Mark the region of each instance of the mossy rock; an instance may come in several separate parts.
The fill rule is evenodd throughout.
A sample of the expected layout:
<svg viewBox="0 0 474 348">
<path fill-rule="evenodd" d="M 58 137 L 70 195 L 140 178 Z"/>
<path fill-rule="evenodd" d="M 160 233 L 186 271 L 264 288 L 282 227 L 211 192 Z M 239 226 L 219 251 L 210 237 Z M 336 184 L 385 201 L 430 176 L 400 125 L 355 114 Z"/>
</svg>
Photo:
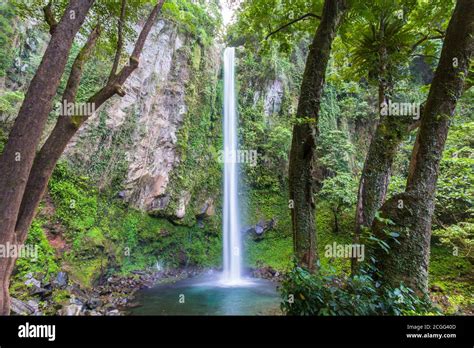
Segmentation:
<svg viewBox="0 0 474 348">
<path fill-rule="evenodd" d="M 86 288 L 91 288 L 95 282 L 100 276 L 107 267 L 107 259 L 103 257 L 102 258 L 98 258 L 87 260 L 74 261 L 68 265 L 63 268 L 67 269 L 67 270 L 71 280 L 78 283 L 82 286 Z"/>
</svg>

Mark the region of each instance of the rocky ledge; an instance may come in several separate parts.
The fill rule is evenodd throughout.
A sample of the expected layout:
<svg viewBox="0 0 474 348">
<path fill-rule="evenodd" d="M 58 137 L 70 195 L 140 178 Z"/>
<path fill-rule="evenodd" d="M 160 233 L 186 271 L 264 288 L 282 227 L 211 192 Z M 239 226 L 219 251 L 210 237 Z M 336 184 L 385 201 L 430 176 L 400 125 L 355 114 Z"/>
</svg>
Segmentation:
<svg viewBox="0 0 474 348">
<path fill-rule="evenodd" d="M 133 271 L 130 275 L 124 276 L 115 275 L 107 278 L 97 286 L 91 289 L 85 289 L 70 280 L 65 272 L 60 272 L 52 281 L 44 283 L 40 280 L 35 278 L 31 273 L 27 274 L 24 284 L 28 289 L 28 295 L 20 299 L 11 297 L 11 310 L 13 315 L 37 315 L 88 316 L 116 316 L 126 314 L 128 308 L 139 305 L 135 302 L 135 294 L 138 290 L 151 287 L 164 282 L 172 282 L 194 276 L 201 272 L 197 269 L 175 269 L 162 271 L 151 270 L 141 271 Z"/>
</svg>

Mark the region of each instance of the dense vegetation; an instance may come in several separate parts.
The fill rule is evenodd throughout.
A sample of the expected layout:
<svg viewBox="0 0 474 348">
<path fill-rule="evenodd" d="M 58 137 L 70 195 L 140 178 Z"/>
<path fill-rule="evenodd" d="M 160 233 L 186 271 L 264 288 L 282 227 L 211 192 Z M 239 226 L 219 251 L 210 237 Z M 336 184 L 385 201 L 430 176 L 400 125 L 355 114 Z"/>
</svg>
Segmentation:
<svg viewBox="0 0 474 348">
<path fill-rule="evenodd" d="M 252 270 L 269 269 L 279 274 L 282 312 L 291 315 L 395 315 L 472 313 L 474 212 L 473 135 L 472 40 L 465 46 L 467 58 L 459 63 L 470 72 L 461 89 L 452 90 L 454 103 L 445 145 L 440 149 L 436 188 L 424 196 L 434 195 L 432 224 L 424 229 L 430 241 L 427 249 L 414 256 L 428 257 L 427 280 L 418 274 L 402 281 L 395 275 L 408 266 L 393 260 L 401 249 L 410 258 L 410 232 L 419 230 L 394 212 L 389 204 L 411 204 L 410 187 L 423 180 L 412 173 L 423 166 L 415 160 L 423 119 L 383 116 L 382 105 L 388 101 L 417 103 L 421 115 L 435 108 L 430 89 L 445 45 L 463 41 L 455 37 L 449 38 L 447 28 L 454 15 L 455 1 L 377 0 L 367 2 L 335 0 L 336 9 L 328 10 L 328 1 L 244 0 L 235 14 L 235 22 L 224 29 L 217 1 L 169 0 L 159 9 L 158 19 L 176 28 L 187 39 L 172 58 L 189 68 L 189 79 L 185 85 L 185 113 L 176 136 L 176 150 L 180 157 L 169 177 L 169 202 L 166 209 L 145 213 L 122 198 L 130 165 L 129 153 L 136 133 L 140 131 L 140 108 L 129 108 L 118 132 L 109 132 L 110 116 L 104 107 L 98 111 L 97 121 L 87 138 L 73 138 L 80 127 L 88 126 L 87 119 L 61 117 L 58 110 L 43 110 L 45 119 L 30 150 L 33 172 L 57 125 L 69 121 L 76 126 L 50 166 L 44 195 L 37 196 L 38 212 L 28 225 L 25 244 L 40 246 L 38 259 L 19 258 L 12 273 L 10 292 L 14 298 L 28 299 L 28 287 L 23 280 L 30 274 L 47 282 L 63 270 L 82 288 L 93 288 L 112 275 L 130 275 L 134 271 L 147 269 L 214 268 L 221 267 L 221 164 L 216 159 L 222 146 L 221 132 L 222 72 L 216 73 L 214 57 L 219 40 L 239 47 L 236 54 L 240 148 L 258 151 L 257 165 L 242 165 L 243 183 L 240 195 L 245 227 L 268 221 L 276 222 L 262 237 L 245 232 L 245 265 Z M 135 52 L 129 57 L 124 47 L 139 47 L 139 31 L 154 8 L 140 1 L 128 1 L 128 16 L 122 17 L 123 2 L 92 6 L 78 39 L 72 39 L 50 103 L 67 100 L 72 73 L 79 68 L 82 76 L 72 99 L 78 102 L 93 100 L 108 107 L 112 101 L 122 95 L 121 87 L 131 74 L 126 68 L 132 66 Z M 43 18 L 46 1 L 38 1 L 26 9 L 19 0 L 0 5 L 0 132 L 1 170 L 15 181 L 29 172 L 20 167 L 16 175 L 7 167 L 9 134 L 14 132 L 21 104 L 28 100 L 29 83 L 38 70 L 53 24 Z M 364 259 L 359 263 L 354 257 L 330 255 L 328 247 L 349 244 L 365 245 Z M 88 143 L 98 144 L 92 153 L 61 155 L 71 139 L 80 153 Z M 465 6 L 469 30 L 473 29 L 473 6 L 459 0 L 457 6 Z M 430 210 L 421 204 L 414 204 L 415 223 Z M 176 218 L 184 192 L 190 197 L 184 216 Z M 69 1 L 58 1 L 52 14 L 59 19 Z M 96 40 L 83 65 L 77 63 L 89 41 Z M 200 210 L 203 202 L 211 201 L 215 212 L 206 217 Z M 54 290 L 53 298 L 59 305 L 69 297 L 63 290 Z M 26 174 L 28 185 L 21 203 L 30 199 L 30 183 L 36 176 Z M 94 39 L 94 23 L 104 21 L 103 33 Z M 178 83 L 169 91 L 170 99 L 178 94 Z M 40 25 L 30 25 L 28 18 L 36 18 Z M 321 22 L 329 28 L 318 31 Z M 313 63 L 327 60 L 323 66 Z"/>
</svg>

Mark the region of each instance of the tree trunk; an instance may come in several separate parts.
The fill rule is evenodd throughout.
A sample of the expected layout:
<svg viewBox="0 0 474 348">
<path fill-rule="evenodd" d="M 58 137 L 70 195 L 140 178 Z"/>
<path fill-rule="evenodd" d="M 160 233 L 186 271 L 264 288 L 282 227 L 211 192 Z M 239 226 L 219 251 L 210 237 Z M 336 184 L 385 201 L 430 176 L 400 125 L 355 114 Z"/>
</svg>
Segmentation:
<svg viewBox="0 0 474 348">
<path fill-rule="evenodd" d="M 373 232 L 377 237 L 386 241 L 391 246 L 388 254 L 376 246 L 372 252 L 377 261 L 378 277 L 387 285 L 398 286 L 401 281 L 421 294 L 427 294 L 429 257 L 431 233 L 431 221 L 434 209 L 434 200 L 440 161 L 448 132 L 450 120 L 454 112 L 457 101 L 463 92 L 464 82 L 474 50 L 474 2 L 470 0 L 459 0 L 454 11 L 448 27 L 440 59 L 422 115 L 417 145 L 412 154 L 412 171 L 408 179 L 406 191 L 389 199 L 381 209 L 381 217 L 392 220 L 396 225 L 388 225 L 381 221 L 374 221 Z M 398 244 L 386 232 L 399 233 Z"/>
<path fill-rule="evenodd" d="M 80 28 L 94 0 L 71 0 L 53 34 L 36 73 L 31 82 L 0 159 L 0 216 L 0 243 L 16 243 L 14 231 L 20 206 L 34 158 L 37 147 L 49 113 L 52 107 L 52 102 L 64 70 L 72 43 L 77 32 Z M 2 258 L 0 262 L 0 282 L 2 286 L 0 294 L 0 314 L 8 314 L 10 306 L 8 291 L 9 279 L 15 260 L 11 258 Z"/>
<path fill-rule="evenodd" d="M 289 181 L 290 199 L 292 206 L 291 212 L 295 254 L 300 266 L 313 270 L 317 259 L 315 223 L 314 214 L 315 207 L 313 194 L 312 166 L 314 158 L 318 117 L 320 109 L 321 97 L 323 90 L 327 65 L 330 55 L 332 43 L 336 35 L 338 25 L 347 8 L 346 2 L 342 0 L 326 0 L 324 6 L 322 17 L 309 51 L 304 72 L 296 118 L 296 123 L 293 128 L 293 133 L 289 165 Z"/>
<path fill-rule="evenodd" d="M 15 229 L 19 245 L 25 242 L 26 236 L 35 214 L 37 208 L 47 187 L 47 183 L 57 161 L 64 150 L 65 144 L 60 141 L 60 135 L 63 137 L 75 129 L 69 119 L 68 115 L 63 113 L 59 117 L 54 129 L 41 149 L 35 157 L 21 204 Z M 70 74 L 62 97 L 63 103 L 75 103 L 78 89 L 80 85 L 85 64 L 93 50 L 100 34 L 98 26 L 90 34 L 86 43 L 77 56 L 72 66 Z"/>
<path fill-rule="evenodd" d="M 333 210 L 334 220 L 334 228 L 333 232 L 336 234 L 340 233 L 339 232 L 339 222 L 338 217 L 339 213 L 338 209 L 334 209 L 336 210 Z"/>
<path fill-rule="evenodd" d="M 376 213 L 384 203 L 390 179 L 392 166 L 395 157 L 399 146 L 404 138 L 412 128 L 416 121 L 409 115 L 400 116 L 382 115 L 381 110 L 383 102 L 388 104 L 393 94 L 393 80 L 388 68 L 388 62 L 389 58 L 386 49 L 383 45 L 380 49 L 379 61 L 378 78 L 379 83 L 378 92 L 379 122 L 370 144 L 359 183 L 358 196 L 356 208 L 354 239 L 353 237 L 354 244 L 360 244 L 360 236 L 362 229 L 372 225 Z M 358 263 L 357 258 L 351 258 L 351 268 L 352 274 L 356 274 L 358 267 Z M 384 28 L 383 23 L 380 27 L 382 38 L 384 35 Z"/>
<path fill-rule="evenodd" d="M 16 227 L 17 235 L 23 240 L 25 239 L 30 226 L 56 164 L 70 140 L 76 133 L 80 127 L 88 118 L 88 116 L 80 116 L 70 117 L 64 116 L 59 118 L 54 128 L 36 157 L 30 175 L 27 186 L 27 194 L 23 198 L 19 216 Z M 125 66 L 118 75 L 111 74 L 111 78 L 107 84 L 86 102 L 94 105 L 96 110 L 100 108 L 109 98 L 116 94 L 124 95 L 121 89 L 123 84 L 126 80 L 137 67 L 142 50 L 147 37 L 165 0 L 161 0 L 155 7 L 150 14 L 137 40 L 129 65 Z M 75 101 L 75 93 L 71 94 L 71 89 L 77 90 L 82 72 L 82 67 L 84 56 L 75 61 L 81 64 L 74 64 L 68 84 L 69 89 L 66 88 L 65 95 L 73 101 Z M 116 69 L 115 64 L 111 72 Z M 117 50 L 121 49 L 120 44 Z"/>
</svg>

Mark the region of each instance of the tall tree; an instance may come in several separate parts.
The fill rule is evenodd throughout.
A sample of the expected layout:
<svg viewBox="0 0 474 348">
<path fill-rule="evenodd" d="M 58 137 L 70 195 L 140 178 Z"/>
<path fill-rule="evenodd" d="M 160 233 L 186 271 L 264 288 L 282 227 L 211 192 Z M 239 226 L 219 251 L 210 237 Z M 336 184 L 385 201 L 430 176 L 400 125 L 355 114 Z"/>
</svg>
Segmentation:
<svg viewBox="0 0 474 348">
<path fill-rule="evenodd" d="M 383 106 L 388 104 L 394 95 L 394 84 L 401 59 L 408 60 L 408 55 L 400 54 L 407 48 L 407 42 L 412 37 L 405 31 L 403 21 L 393 16 L 388 8 L 384 7 L 377 10 L 376 23 L 368 23 L 367 32 L 361 32 L 361 38 L 358 38 L 354 52 L 354 62 L 368 72 L 369 80 L 375 80 L 378 88 L 377 108 L 379 116 L 378 124 L 371 140 L 360 178 L 356 209 L 354 243 L 359 243 L 359 238 L 362 227 L 370 226 L 378 210 L 384 201 L 390 177 L 392 164 L 401 141 L 408 130 L 412 120 L 407 117 L 393 117 L 383 113 Z M 356 270 L 356 259 L 352 259 L 352 272 Z"/>
<path fill-rule="evenodd" d="M 454 113 L 457 101 L 462 94 L 471 59 L 474 52 L 474 3 L 470 0 L 458 0 L 448 27 L 440 59 L 422 115 L 418 138 L 418 145 L 412 154 L 412 169 L 409 175 L 406 191 L 391 198 L 381 207 L 381 218 L 374 221 L 372 228 L 376 237 L 387 242 L 390 248 L 388 253 L 375 246 L 372 251 L 377 261 L 378 275 L 385 284 L 396 285 L 403 282 L 421 294 L 427 293 L 431 229 L 431 221 L 434 209 L 434 200 L 440 162 L 449 128 L 451 118 Z"/>
<path fill-rule="evenodd" d="M 300 265 L 310 270 L 314 270 L 317 257 L 315 222 L 315 206 L 313 192 L 313 183 L 312 172 L 316 143 L 317 125 L 320 108 L 321 98 L 324 86 L 326 70 L 331 51 L 331 47 L 339 25 L 343 16 L 348 9 L 348 4 L 343 0 L 325 0 L 321 20 L 311 45 L 306 62 L 294 127 L 290 152 L 289 175 L 289 183 L 292 223 L 295 255 Z"/>
<path fill-rule="evenodd" d="M 399 146 L 409 133 L 419 125 L 419 119 L 413 115 L 389 115 L 383 112 L 388 109 L 388 104 L 392 101 L 396 102 L 396 81 L 403 79 L 403 66 L 407 66 L 410 62 L 412 54 L 421 47 L 425 49 L 432 47 L 432 40 L 441 40 L 444 36 L 442 24 L 448 20 L 445 16 L 447 5 L 436 6 L 430 14 L 422 19 L 416 17 L 424 7 L 415 3 L 415 7 L 409 2 L 403 6 L 398 3 L 383 2 L 381 7 L 373 6 L 365 17 L 366 22 L 358 32 L 360 36 L 355 38 L 355 47 L 353 51 L 353 61 L 358 68 L 368 73 L 369 81 L 375 81 L 378 86 L 378 104 L 379 120 L 370 144 L 361 175 L 359 186 L 355 220 L 354 243 L 359 242 L 362 227 L 370 227 L 377 211 L 382 205 L 385 199 L 391 174 L 392 165 L 398 150 Z M 356 272 L 356 260 L 352 258 L 352 272 Z M 411 100 L 402 100 L 402 102 L 414 102 Z M 432 23 L 439 23 L 435 27 Z"/>
<path fill-rule="evenodd" d="M 32 80 L 26 93 L 25 98 L 0 158 L 0 210 L 0 245 L 16 245 L 17 239 L 14 230 L 20 206 L 37 147 L 48 116 L 52 108 L 52 102 L 60 82 L 75 35 L 81 27 L 94 0 L 71 0 L 68 5 L 59 23 L 54 23 L 51 38 L 40 64 Z M 8 292 L 9 280 L 14 263 L 14 258 L 1 258 L 0 263 L 0 314 L 8 314 L 10 305 Z"/>
</svg>

